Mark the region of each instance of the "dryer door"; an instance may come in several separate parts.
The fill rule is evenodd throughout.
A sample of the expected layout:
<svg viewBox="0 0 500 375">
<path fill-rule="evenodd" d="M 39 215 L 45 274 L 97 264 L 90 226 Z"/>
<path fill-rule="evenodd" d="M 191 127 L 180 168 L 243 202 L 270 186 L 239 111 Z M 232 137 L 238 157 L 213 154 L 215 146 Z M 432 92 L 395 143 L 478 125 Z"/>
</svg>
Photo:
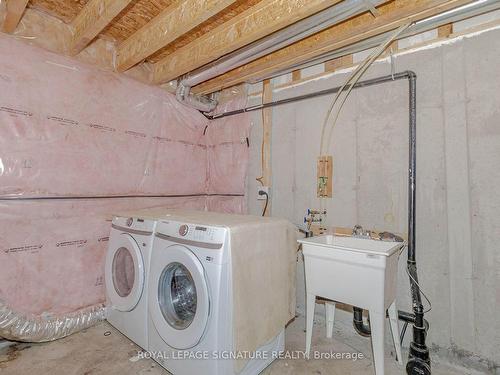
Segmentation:
<svg viewBox="0 0 500 375">
<path fill-rule="evenodd" d="M 203 267 L 197 257 L 186 247 L 179 245 L 172 245 L 164 248 L 158 248 L 153 252 L 151 266 L 149 296 L 149 311 L 157 332 L 170 347 L 181 350 L 191 348 L 199 343 L 205 331 L 209 315 L 209 298 L 207 284 Z"/>
<path fill-rule="evenodd" d="M 139 247 L 134 239 L 131 235 L 124 233 L 117 234 L 111 236 L 106 261 L 106 267 L 105 274 L 107 294 L 111 302 L 112 307 L 120 311 L 130 311 L 135 308 L 141 297 L 144 286 L 144 265 L 141 253 Z"/>
</svg>

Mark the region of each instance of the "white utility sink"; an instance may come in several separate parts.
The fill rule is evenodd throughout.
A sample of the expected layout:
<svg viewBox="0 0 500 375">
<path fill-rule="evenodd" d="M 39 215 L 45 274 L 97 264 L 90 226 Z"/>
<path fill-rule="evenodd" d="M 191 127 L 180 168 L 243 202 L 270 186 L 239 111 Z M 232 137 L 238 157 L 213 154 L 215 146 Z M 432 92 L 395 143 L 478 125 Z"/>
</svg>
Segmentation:
<svg viewBox="0 0 500 375">
<path fill-rule="evenodd" d="M 310 352 L 315 301 L 317 296 L 359 307 L 369 311 L 372 336 L 372 343 L 374 363 L 377 375 L 384 375 L 384 339 L 386 311 L 389 313 L 391 330 L 399 362 L 402 364 L 396 303 L 397 275 L 399 254 L 404 244 L 396 242 L 387 242 L 374 239 L 327 235 L 299 240 L 303 248 L 305 271 L 307 303 L 306 352 Z M 327 303 L 327 328 L 330 336 L 333 329 L 334 303 Z"/>
<path fill-rule="evenodd" d="M 381 241 L 367 238 L 362 238 L 343 236 L 324 235 L 320 236 L 299 240 L 300 243 L 314 246 L 319 246 L 325 248 L 330 248 L 376 255 L 389 256 L 398 251 L 401 247 L 402 243 Z"/>
</svg>

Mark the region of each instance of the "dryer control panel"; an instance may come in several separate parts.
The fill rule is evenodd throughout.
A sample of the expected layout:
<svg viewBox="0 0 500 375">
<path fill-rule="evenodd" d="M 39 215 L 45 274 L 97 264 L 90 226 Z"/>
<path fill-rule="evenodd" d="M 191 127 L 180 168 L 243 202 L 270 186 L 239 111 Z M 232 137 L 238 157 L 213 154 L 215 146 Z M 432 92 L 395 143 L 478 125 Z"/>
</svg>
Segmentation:
<svg viewBox="0 0 500 375">
<path fill-rule="evenodd" d="M 223 248 L 225 242 L 227 229 L 223 227 L 206 226 L 199 224 L 184 223 L 175 221 L 162 221 L 158 223 L 156 231 L 159 236 L 165 236 L 177 242 L 202 248 L 206 248 L 214 250 Z"/>
<path fill-rule="evenodd" d="M 202 263 L 206 265 L 211 264 L 223 265 L 228 263 L 229 259 L 228 229 L 224 227 L 206 226 L 204 225 L 173 221 L 164 220 L 157 223 L 155 238 L 155 245 L 158 240 L 168 244 L 178 244 L 186 247 L 194 253 Z M 167 248 L 169 247 L 161 246 L 157 248 Z"/>
</svg>

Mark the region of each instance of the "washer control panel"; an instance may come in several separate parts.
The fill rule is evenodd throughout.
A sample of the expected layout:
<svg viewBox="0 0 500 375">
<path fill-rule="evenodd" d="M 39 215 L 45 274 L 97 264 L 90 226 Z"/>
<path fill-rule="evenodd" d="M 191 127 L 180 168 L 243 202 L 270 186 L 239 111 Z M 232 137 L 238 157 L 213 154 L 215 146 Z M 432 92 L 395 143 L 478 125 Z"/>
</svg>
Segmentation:
<svg viewBox="0 0 500 375">
<path fill-rule="evenodd" d="M 121 228 L 126 231 L 128 229 L 138 231 L 151 232 L 148 234 L 153 234 L 156 225 L 156 221 L 154 220 L 147 219 L 135 217 L 125 217 L 115 216 L 112 221 L 113 226 Z"/>
<path fill-rule="evenodd" d="M 189 230 L 189 226 L 185 224 L 182 224 L 179 228 L 179 235 L 183 237 L 184 237 L 188 234 Z"/>
</svg>

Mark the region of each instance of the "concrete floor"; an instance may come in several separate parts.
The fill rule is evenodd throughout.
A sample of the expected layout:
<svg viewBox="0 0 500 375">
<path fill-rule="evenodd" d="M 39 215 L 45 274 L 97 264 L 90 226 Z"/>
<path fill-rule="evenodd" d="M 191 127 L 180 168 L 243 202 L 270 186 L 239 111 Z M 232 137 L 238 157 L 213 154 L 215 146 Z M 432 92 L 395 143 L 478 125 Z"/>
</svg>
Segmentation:
<svg viewBox="0 0 500 375">
<path fill-rule="evenodd" d="M 61 375 L 134 374 L 168 375 L 167 371 L 150 359 L 138 359 L 137 354 L 140 349 L 107 323 L 103 322 L 89 329 L 52 343 L 34 344 L 22 343 L 0 348 L 0 374 L 5 375 L 14 375 L 34 373 L 41 374 Z M 366 358 L 355 360 L 306 360 L 302 359 L 290 360 L 277 360 L 263 373 L 267 375 L 312 374 L 325 375 L 374 374 L 371 359 L 370 340 L 352 334 L 351 328 L 336 323 L 334 330 L 334 339 L 326 339 L 322 322 L 315 324 L 312 351 L 324 352 L 362 353 Z M 304 319 L 299 317 L 288 326 L 286 333 L 286 349 L 290 351 L 304 351 Z M 443 364 L 433 360 L 433 375 L 464 374 L 475 374 L 468 371 Z M 386 373 L 391 374 L 404 374 L 404 368 L 398 365 L 394 359 L 390 348 L 386 346 Z"/>
</svg>

